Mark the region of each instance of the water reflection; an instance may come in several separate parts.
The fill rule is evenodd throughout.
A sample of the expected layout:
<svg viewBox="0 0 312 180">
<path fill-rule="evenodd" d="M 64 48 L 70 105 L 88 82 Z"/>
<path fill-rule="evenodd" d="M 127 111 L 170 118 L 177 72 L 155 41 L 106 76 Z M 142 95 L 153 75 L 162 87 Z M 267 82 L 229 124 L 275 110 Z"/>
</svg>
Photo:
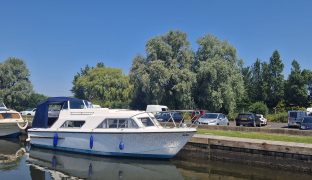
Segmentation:
<svg viewBox="0 0 312 180">
<path fill-rule="evenodd" d="M 75 178 L 102 179 L 184 179 L 175 166 L 168 161 L 150 160 L 142 160 L 118 158 L 108 158 L 84 155 L 67 153 L 63 152 L 41 149 L 36 149 L 32 148 L 29 154 L 29 156 L 26 162 L 30 167 L 31 175 L 32 179 L 41 179 L 46 175 L 39 172 L 48 172 L 53 179 Z"/>
<path fill-rule="evenodd" d="M 32 180 L 63 179 L 131 179 L 176 179 L 226 179 L 230 180 L 243 179 L 281 179 L 285 180 L 289 179 L 312 180 L 312 175 L 307 173 L 294 172 L 268 167 L 258 167 L 245 165 L 241 163 L 233 163 L 221 161 L 213 161 L 189 158 L 185 153 L 182 159 L 178 157 L 170 161 L 126 159 L 124 158 L 110 158 L 68 153 L 42 149 L 32 148 L 27 154 L 23 145 L 16 141 L 0 140 L 0 175 L 1 179 L 27 179 Z"/>
<path fill-rule="evenodd" d="M 279 169 L 269 166 L 265 167 L 261 166 L 252 166 L 240 163 L 207 160 L 191 159 L 184 160 L 180 159 L 179 160 L 175 159 L 177 160 L 172 161 L 176 166 L 179 170 L 184 178 L 197 180 L 202 179 L 222 179 L 231 180 L 246 179 L 269 180 L 275 180 L 279 179 L 286 180 L 292 180 L 296 179 L 305 180 L 312 180 L 312 175 L 307 173 L 285 170 Z"/>
<path fill-rule="evenodd" d="M 20 146 L 20 144 L 16 141 L 0 140 L 0 171 L 7 171 L 15 169 L 18 167 L 21 160 L 21 158 L 24 154 L 26 152 L 24 148 Z"/>
</svg>

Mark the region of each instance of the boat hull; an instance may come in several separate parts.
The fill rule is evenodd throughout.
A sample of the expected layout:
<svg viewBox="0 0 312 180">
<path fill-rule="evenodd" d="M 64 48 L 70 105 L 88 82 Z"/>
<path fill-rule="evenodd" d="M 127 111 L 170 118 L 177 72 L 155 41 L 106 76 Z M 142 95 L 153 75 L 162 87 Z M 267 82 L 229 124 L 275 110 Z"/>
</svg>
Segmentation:
<svg viewBox="0 0 312 180">
<path fill-rule="evenodd" d="M 17 138 L 21 133 L 20 129 L 19 128 L 16 123 L 16 122 L 12 123 L 0 123 L 0 138 Z"/>
<path fill-rule="evenodd" d="M 184 131 L 179 132 L 152 132 L 130 133 L 83 133 L 61 132 L 28 132 L 31 139 L 31 145 L 34 146 L 52 149 L 97 155 L 112 156 L 143 157 L 141 158 L 171 158 L 179 152 L 192 136 L 196 132 Z M 57 138 L 55 137 L 57 133 Z"/>
</svg>

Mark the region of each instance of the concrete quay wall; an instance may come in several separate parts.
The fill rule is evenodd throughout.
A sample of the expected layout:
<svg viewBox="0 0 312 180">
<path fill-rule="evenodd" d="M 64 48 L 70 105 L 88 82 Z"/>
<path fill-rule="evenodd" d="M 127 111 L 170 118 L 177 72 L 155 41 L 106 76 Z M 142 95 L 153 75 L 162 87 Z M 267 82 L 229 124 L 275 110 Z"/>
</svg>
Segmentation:
<svg viewBox="0 0 312 180">
<path fill-rule="evenodd" d="M 189 158 L 201 160 L 219 160 L 229 162 L 236 162 L 246 164 L 253 166 L 260 166 L 276 168 L 281 168 L 286 170 L 307 172 L 312 174 L 312 144 L 295 143 L 275 141 L 261 140 L 241 138 L 236 138 L 219 136 L 205 135 L 200 135 L 196 134 L 182 150 L 178 153 L 176 158 L 188 160 Z"/>
<path fill-rule="evenodd" d="M 308 136 L 312 136 L 312 131 L 295 129 L 283 128 L 272 128 L 254 127 L 235 126 L 213 126 L 203 125 L 199 125 L 198 127 L 199 129 L 218 130 L 238 131 L 249 132 L 254 132 L 269 133 L 282 134 L 293 135 Z"/>
</svg>

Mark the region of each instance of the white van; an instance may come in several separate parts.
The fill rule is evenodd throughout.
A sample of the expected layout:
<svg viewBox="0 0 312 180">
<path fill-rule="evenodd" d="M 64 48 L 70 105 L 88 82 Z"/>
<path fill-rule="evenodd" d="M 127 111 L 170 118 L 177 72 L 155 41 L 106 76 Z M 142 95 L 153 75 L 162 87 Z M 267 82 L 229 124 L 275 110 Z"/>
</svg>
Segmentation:
<svg viewBox="0 0 312 180">
<path fill-rule="evenodd" d="M 307 114 L 310 116 L 312 116 L 312 107 L 308 108 L 307 109 Z"/>
<path fill-rule="evenodd" d="M 147 105 L 146 110 L 146 112 L 153 112 L 154 113 L 164 111 L 168 111 L 168 107 L 163 105 Z"/>
<path fill-rule="evenodd" d="M 305 111 L 288 111 L 288 127 L 299 127 L 302 119 L 303 119 L 303 117 L 307 116 L 307 112 Z"/>
</svg>

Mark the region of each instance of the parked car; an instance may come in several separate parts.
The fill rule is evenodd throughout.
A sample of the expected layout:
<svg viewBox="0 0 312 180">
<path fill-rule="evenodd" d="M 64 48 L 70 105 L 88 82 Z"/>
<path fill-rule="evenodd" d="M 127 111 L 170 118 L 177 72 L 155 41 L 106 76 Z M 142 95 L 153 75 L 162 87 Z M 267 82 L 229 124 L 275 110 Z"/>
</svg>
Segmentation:
<svg viewBox="0 0 312 180">
<path fill-rule="evenodd" d="M 229 125 L 229 122 L 227 118 L 224 114 L 220 113 L 207 113 L 205 114 L 198 119 L 198 123 L 200 124 L 215 125 Z"/>
<path fill-rule="evenodd" d="M 300 127 L 300 123 L 301 123 L 303 117 L 307 116 L 307 112 L 305 111 L 288 111 L 288 127 Z"/>
<path fill-rule="evenodd" d="M 196 110 L 192 112 L 191 119 L 192 119 L 192 123 L 196 120 L 200 119 L 199 118 L 207 113 L 207 110 Z"/>
<path fill-rule="evenodd" d="M 307 107 L 307 112 L 308 116 L 312 116 L 312 107 L 308 108 Z"/>
<path fill-rule="evenodd" d="M 59 116 L 60 110 L 52 109 L 51 108 L 48 112 L 48 117 L 51 118 L 58 118 Z"/>
<path fill-rule="evenodd" d="M 265 118 L 264 117 L 262 114 L 256 114 L 256 117 L 259 118 L 261 126 L 263 126 L 267 125 L 267 119 Z"/>
<path fill-rule="evenodd" d="M 246 125 L 254 127 L 256 126 L 261 127 L 261 123 L 259 118 L 257 118 L 257 116 L 253 113 L 240 113 L 235 120 L 236 122 L 236 126 L 242 126 L 240 125 L 246 126 Z"/>
<path fill-rule="evenodd" d="M 179 122 L 183 120 L 183 118 L 182 113 L 178 112 L 159 112 L 157 113 L 156 113 L 155 117 L 158 121 L 165 122 L 170 121 L 168 120 L 172 121 L 172 118 L 175 122 Z"/>
<path fill-rule="evenodd" d="M 303 130 L 311 130 L 312 128 L 312 116 L 307 116 L 303 118 L 300 124 L 300 129 Z"/>
<path fill-rule="evenodd" d="M 30 116 L 35 116 L 36 110 L 36 108 L 32 108 L 34 109 L 26 109 L 25 111 L 21 111 L 20 114 L 23 116 L 29 115 Z"/>
</svg>

